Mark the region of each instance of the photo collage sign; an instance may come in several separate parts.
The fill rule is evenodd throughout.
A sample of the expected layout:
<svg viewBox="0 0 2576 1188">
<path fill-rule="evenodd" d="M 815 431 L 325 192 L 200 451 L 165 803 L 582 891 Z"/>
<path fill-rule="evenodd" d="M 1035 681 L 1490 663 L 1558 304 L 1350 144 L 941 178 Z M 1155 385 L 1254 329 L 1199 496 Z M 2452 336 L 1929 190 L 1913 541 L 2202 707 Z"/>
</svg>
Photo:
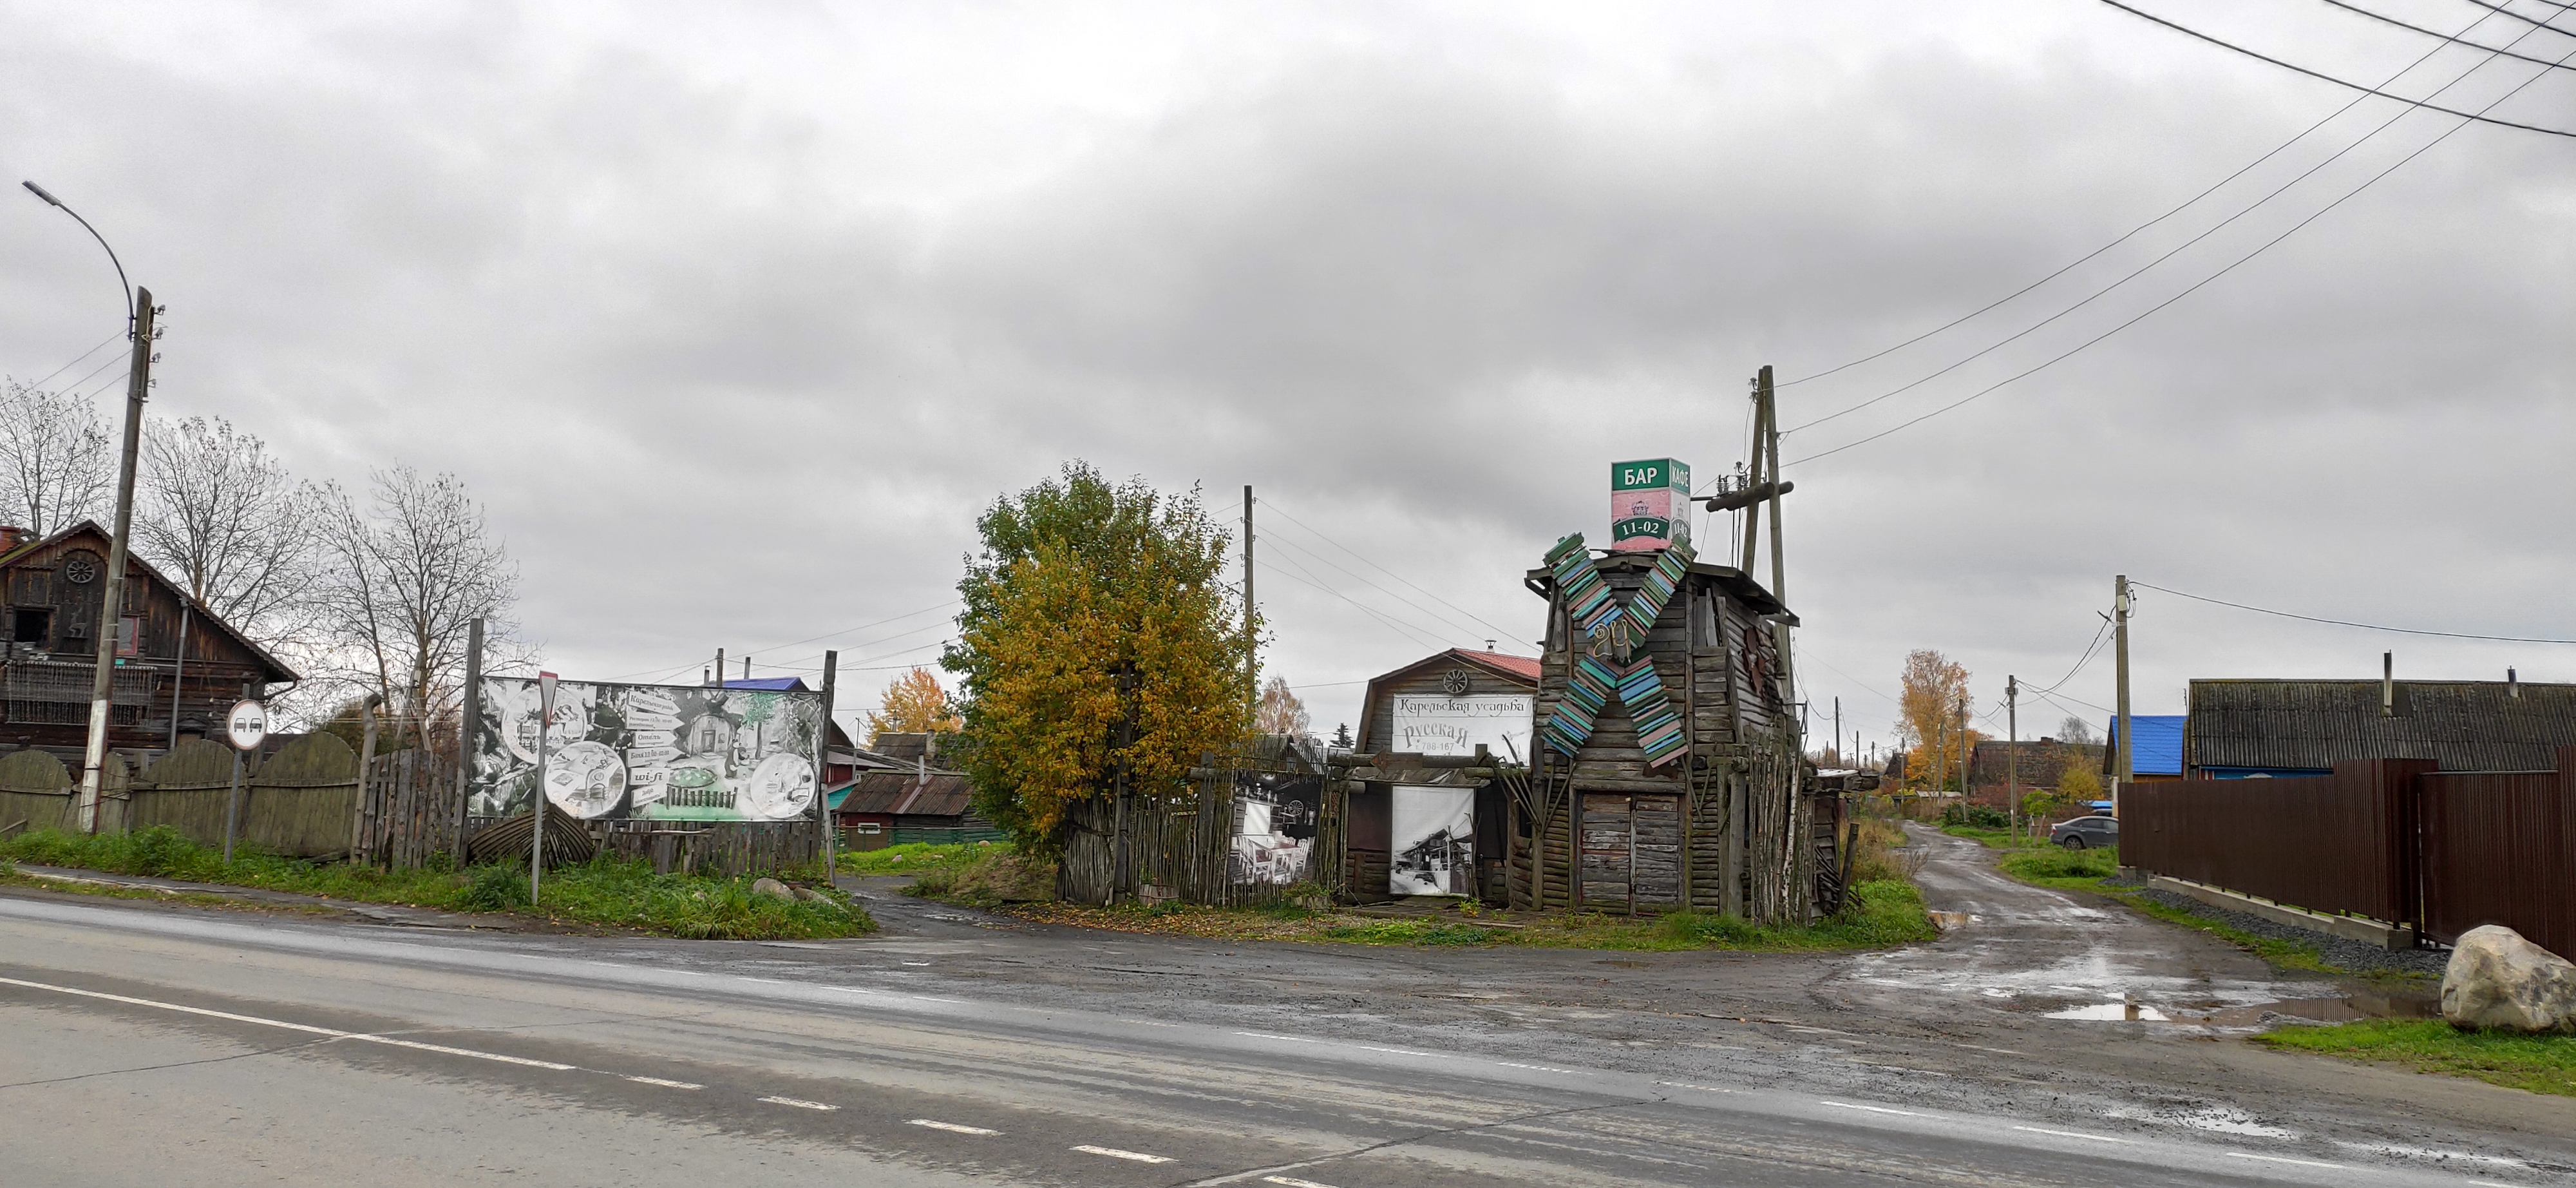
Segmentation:
<svg viewBox="0 0 2576 1188">
<path fill-rule="evenodd" d="M 817 789 L 816 757 L 822 732 L 822 697 L 813 692 L 559 681 L 547 745 L 543 784 L 549 802 L 575 818 L 695 821 L 780 821 L 812 816 Z M 531 788 L 537 785 L 541 703 L 536 679 L 484 678 L 474 739 L 469 811 L 481 816 L 507 816 L 528 811 Z"/>
</svg>

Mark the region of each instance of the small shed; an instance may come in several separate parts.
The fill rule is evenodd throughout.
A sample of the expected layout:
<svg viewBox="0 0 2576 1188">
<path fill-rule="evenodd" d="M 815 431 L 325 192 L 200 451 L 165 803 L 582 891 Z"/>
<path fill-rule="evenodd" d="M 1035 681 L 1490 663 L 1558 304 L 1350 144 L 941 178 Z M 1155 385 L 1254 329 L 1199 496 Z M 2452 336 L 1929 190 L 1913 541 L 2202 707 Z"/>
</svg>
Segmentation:
<svg viewBox="0 0 2576 1188">
<path fill-rule="evenodd" d="M 846 848 L 865 850 L 912 842 L 948 843 L 1007 840 L 1008 835 L 972 811 L 972 784 L 964 773 L 935 766 L 937 734 L 880 734 L 874 750 L 857 751 L 849 756 L 859 765 L 849 781 L 827 793 L 831 811 Z"/>
<path fill-rule="evenodd" d="M 1508 818 L 1506 787 L 1492 765 L 1522 769 L 1529 762 L 1539 661 L 1532 657 L 1452 648 L 1380 675 L 1368 683 L 1354 751 L 1369 762 L 1355 769 L 1346 810 L 1345 888 L 1356 899 L 1382 899 L 1397 895 L 1453 895 L 1504 904 L 1509 897 L 1504 872 Z M 1480 746 L 1489 764 L 1475 768 Z"/>
</svg>

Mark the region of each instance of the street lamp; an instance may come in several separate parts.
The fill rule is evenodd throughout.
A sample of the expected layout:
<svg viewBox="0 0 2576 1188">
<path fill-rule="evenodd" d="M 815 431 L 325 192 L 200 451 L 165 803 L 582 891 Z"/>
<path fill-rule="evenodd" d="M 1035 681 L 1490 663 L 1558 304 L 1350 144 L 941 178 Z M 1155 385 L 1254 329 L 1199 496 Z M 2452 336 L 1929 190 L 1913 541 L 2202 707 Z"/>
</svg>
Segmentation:
<svg viewBox="0 0 2576 1188">
<path fill-rule="evenodd" d="M 109 254 L 127 299 L 132 350 L 111 553 L 103 583 L 101 612 L 97 624 L 97 650 L 78 810 L 78 827 L 83 834 L 97 831 L 116 654 L 123 635 L 122 588 L 129 546 L 136 464 L 143 407 L 150 384 L 155 310 L 148 289 L 136 290 L 129 282 L 113 249 L 86 219 L 31 180 L 22 185 L 46 203 L 74 217 Z"/>
</svg>

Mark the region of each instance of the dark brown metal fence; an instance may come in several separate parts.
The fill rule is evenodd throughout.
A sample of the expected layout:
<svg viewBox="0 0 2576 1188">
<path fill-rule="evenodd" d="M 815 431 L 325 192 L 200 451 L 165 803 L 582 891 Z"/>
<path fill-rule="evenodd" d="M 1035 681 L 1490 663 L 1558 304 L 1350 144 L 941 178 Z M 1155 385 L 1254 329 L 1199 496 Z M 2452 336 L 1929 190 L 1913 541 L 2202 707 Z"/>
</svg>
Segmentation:
<svg viewBox="0 0 2576 1188">
<path fill-rule="evenodd" d="M 2394 923 L 2417 920 L 2413 837 L 2415 830 L 2414 779 L 2434 766 L 2423 760 L 2367 760 L 2337 763 L 2334 774 L 2325 777 L 2152 782 L 2129 785 L 2120 792 L 2121 854 L 2125 865 L 2323 912 L 2356 914 Z"/>
<path fill-rule="evenodd" d="M 2421 778 L 2424 932 L 2448 944 L 2468 930 L 2486 924 L 2503 924 L 2559 955 L 2576 954 L 2576 747 L 2558 751 L 2558 771 L 2521 773 L 2436 773 Z"/>
</svg>

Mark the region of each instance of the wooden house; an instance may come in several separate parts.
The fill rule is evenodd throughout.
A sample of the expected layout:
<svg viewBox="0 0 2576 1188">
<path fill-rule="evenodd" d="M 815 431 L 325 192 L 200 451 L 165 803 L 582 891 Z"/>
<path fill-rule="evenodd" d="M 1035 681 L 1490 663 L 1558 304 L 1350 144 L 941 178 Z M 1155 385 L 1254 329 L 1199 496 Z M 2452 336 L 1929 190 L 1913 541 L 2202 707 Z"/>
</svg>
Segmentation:
<svg viewBox="0 0 2576 1188">
<path fill-rule="evenodd" d="M 2356 759 L 2431 759 L 2444 771 L 2556 771 L 2559 749 L 2576 745 L 2576 685 L 2506 681 L 2397 681 L 2392 675 L 2376 680 L 2196 679 L 2189 682 L 2188 714 L 2177 717 L 2169 762 L 2180 779 L 2331 776 L 2337 763 Z M 2139 757 L 2133 764 L 2144 780 L 2152 734 L 2143 723 L 2137 731 Z"/>
<path fill-rule="evenodd" d="M 1352 770 L 1346 809 L 1345 888 L 1350 897 L 1372 901 L 1400 894 L 1459 895 L 1502 904 L 1509 898 L 1505 869 L 1508 787 L 1495 768 L 1526 766 L 1540 664 L 1535 658 L 1452 648 L 1369 680 L 1353 750 L 1368 761 Z M 1402 859 L 1407 877 L 1391 880 L 1391 870 Z M 1480 744 L 1489 763 L 1472 767 Z M 1399 816 L 1406 827 L 1398 845 Z M 1445 812 L 1432 802 L 1452 801 Z"/>
<path fill-rule="evenodd" d="M 100 632 L 115 632 L 117 651 L 111 689 L 108 747 L 147 760 L 170 748 L 176 735 L 216 732 L 230 706 L 245 696 L 265 696 L 271 685 L 297 681 L 299 675 L 142 560 L 130 554 L 116 614 L 102 606 L 111 538 L 97 524 L 86 521 L 41 539 L 16 528 L 0 528 L 0 583 L 5 583 L 5 658 L 0 658 L 0 741 L 50 751 L 77 771 L 83 759 Z"/>
<path fill-rule="evenodd" d="M 1802 921 L 1840 889 L 1833 881 L 1833 838 L 1820 836 L 1814 782 L 1807 779 L 1779 641 L 1798 620 L 1773 594 L 1737 568 L 1698 562 L 1687 547 L 1595 554 L 1578 535 L 1566 537 L 1524 581 L 1549 607 L 1534 710 L 1538 725 L 1537 765 L 1509 825 L 1511 898 L 1515 905 L 1638 914 L 1689 908 L 1733 913 L 1764 921 Z"/>
<path fill-rule="evenodd" d="M 949 843 L 1008 840 L 1008 835 L 972 811 L 971 784 L 964 773 L 936 766 L 937 734 L 890 733 L 878 736 L 874 750 L 851 749 L 855 767 L 848 783 L 829 791 L 832 816 L 847 848 L 867 850 L 911 842 Z"/>
</svg>

